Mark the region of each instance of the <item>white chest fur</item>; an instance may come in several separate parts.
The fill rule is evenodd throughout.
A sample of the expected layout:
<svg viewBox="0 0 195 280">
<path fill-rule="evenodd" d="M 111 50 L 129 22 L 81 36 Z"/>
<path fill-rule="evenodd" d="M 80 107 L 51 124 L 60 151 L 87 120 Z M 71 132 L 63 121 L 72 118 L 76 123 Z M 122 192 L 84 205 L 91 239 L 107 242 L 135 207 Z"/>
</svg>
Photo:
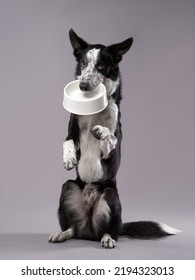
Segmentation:
<svg viewBox="0 0 195 280">
<path fill-rule="evenodd" d="M 107 108 L 102 112 L 94 115 L 88 116 L 79 116 L 80 138 L 80 150 L 81 154 L 80 159 L 78 165 L 78 170 L 80 177 L 84 182 L 89 183 L 98 181 L 102 178 L 103 174 L 103 168 L 101 164 L 101 156 L 100 141 L 95 138 L 91 133 L 91 128 L 96 125 L 100 125 L 109 128 L 110 132 L 113 134 L 116 128 L 118 113 L 118 109 L 116 105 L 112 99 L 111 99 Z"/>
</svg>

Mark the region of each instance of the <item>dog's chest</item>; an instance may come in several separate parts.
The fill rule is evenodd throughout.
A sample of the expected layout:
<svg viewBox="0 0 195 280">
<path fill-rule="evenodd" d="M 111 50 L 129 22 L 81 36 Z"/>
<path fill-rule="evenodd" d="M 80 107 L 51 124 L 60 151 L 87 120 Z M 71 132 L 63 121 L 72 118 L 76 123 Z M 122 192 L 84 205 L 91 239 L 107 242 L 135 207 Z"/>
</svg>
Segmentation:
<svg viewBox="0 0 195 280">
<path fill-rule="evenodd" d="M 85 182 L 89 183 L 99 181 L 103 176 L 103 168 L 101 164 L 101 157 L 100 140 L 97 140 L 91 133 L 91 128 L 96 125 L 100 125 L 109 128 L 110 132 L 114 133 L 116 126 L 118 110 L 116 105 L 113 101 L 103 112 L 96 114 L 88 116 L 79 116 L 80 140 L 80 150 L 81 154 L 80 159 L 78 165 L 78 171 L 81 179 Z"/>
<path fill-rule="evenodd" d="M 83 116 L 79 116 L 79 122 L 80 134 L 81 136 L 85 135 L 85 137 L 92 136 L 90 132 L 91 128 L 96 125 L 100 125 L 109 128 L 110 132 L 113 133 L 115 132 L 117 123 L 118 113 L 118 108 L 114 101 L 114 100 L 111 99 L 107 108 L 103 111 L 99 113 L 93 115 Z"/>
<path fill-rule="evenodd" d="M 103 172 L 101 164 L 101 156 L 100 145 L 99 140 L 95 139 L 91 133 L 90 131 L 92 127 L 98 123 L 98 118 L 95 116 L 82 116 L 79 118 L 80 138 L 80 159 L 78 165 L 78 171 L 81 179 L 85 182 L 89 183 L 93 182 L 98 181 L 102 178 L 103 174 Z"/>
</svg>

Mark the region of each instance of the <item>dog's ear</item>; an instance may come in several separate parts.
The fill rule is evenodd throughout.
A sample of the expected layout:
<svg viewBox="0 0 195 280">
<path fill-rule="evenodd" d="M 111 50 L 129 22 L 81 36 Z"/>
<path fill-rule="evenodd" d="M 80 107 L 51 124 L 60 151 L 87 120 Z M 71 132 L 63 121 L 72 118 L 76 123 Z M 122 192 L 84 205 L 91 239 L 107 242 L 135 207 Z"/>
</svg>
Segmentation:
<svg viewBox="0 0 195 280">
<path fill-rule="evenodd" d="M 88 43 L 81 38 L 75 33 L 73 29 L 70 29 L 69 31 L 69 35 L 70 41 L 74 51 L 74 55 L 77 57 L 81 52 L 83 50 L 88 47 Z"/>
<path fill-rule="evenodd" d="M 133 42 L 133 38 L 132 37 L 120 43 L 114 44 L 107 47 L 107 49 L 112 56 L 114 60 L 114 62 L 118 64 L 122 59 L 122 57 L 130 48 Z"/>
</svg>

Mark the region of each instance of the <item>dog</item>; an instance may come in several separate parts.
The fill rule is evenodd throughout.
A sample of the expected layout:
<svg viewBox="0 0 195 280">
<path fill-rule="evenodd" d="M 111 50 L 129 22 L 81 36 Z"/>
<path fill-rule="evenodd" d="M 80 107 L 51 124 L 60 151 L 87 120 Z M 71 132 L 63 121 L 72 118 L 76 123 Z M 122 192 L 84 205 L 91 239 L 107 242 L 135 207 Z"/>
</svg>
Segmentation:
<svg viewBox="0 0 195 280">
<path fill-rule="evenodd" d="M 71 238 L 84 239 L 99 241 L 104 248 L 114 248 L 119 236 L 124 235 L 133 238 L 140 238 L 145 239 L 158 238 L 170 235 L 176 234 L 177 230 L 166 225 L 150 221 L 144 221 L 123 223 L 121 217 L 122 210 L 116 183 L 116 176 L 120 165 L 121 155 L 121 142 L 122 138 L 120 105 L 121 99 L 121 78 L 119 66 L 124 54 L 128 52 L 132 45 L 133 41 L 131 37 L 120 43 L 107 46 L 100 44 L 90 44 L 79 36 L 70 28 L 69 35 L 75 58 L 77 63 L 75 76 L 79 81 L 80 90 L 91 93 L 101 82 L 105 85 L 107 93 L 108 105 L 103 111 L 95 114 L 86 116 L 71 114 L 68 129 L 68 135 L 63 145 L 63 160 L 65 169 L 69 170 L 75 168 L 76 170 L 76 180 L 69 180 L 63 184 L 59 203 L 58 214 L 59 221 L 61 228 L 60 232 L 50 234 L 49 241 L 53 243 L 62 242 Z"/>
</svg>

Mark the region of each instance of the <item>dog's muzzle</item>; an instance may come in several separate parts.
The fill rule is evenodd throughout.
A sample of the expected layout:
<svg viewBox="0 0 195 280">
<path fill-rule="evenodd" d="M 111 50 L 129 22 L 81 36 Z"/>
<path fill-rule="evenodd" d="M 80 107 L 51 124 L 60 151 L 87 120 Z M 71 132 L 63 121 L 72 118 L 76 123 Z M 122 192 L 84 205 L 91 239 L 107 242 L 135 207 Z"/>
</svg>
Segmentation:
<svg viewBox="0 0 195 280">
<path fill-rule="evenodd" d="M 91 91 L 91 87 L 89 83 L 85 82 L 81 82 L 79 85 L 81 91 Z"/>
</svg>

